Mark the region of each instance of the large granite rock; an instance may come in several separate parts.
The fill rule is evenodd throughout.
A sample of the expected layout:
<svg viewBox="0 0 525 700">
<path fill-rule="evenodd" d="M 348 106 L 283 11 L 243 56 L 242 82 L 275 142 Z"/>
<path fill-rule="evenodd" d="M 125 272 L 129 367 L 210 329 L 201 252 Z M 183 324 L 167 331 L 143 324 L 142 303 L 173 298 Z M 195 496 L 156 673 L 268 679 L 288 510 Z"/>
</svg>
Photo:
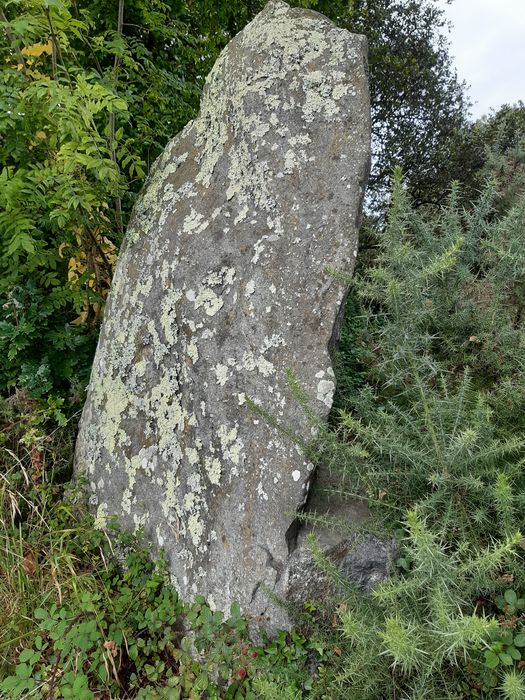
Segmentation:
<svg viewBox="0 0 525 700">
<path fill-rule="evenodd" d="M 224 49 L 206 82 L 199 116 L 170 142 L 156 164 L 138 201 L 117 266 L 98 347 L 77 443 L 76 470 L 87 475 L 99 525 L 115 513 L 126 528 L 142 528 L 154 551 L 164 547 L 173 581 L 185 599 L 200 593 L 221 610 L 238 600 L 247 616 L 266 618 L 268 626 L 287 624 L 283 611 L 268 598 L 268 590 L 285 597 L 288 589 L 289 558 L 296 545 L 296 514 L 305 504 L 313 469 L 292 441 L 249 405 L 255 402 L 290 431 L 307 439 L 311 430 L 308 418 L 289 388 L 288 370 L 310 397 L 310 408 L 323 420 L 330 410 L 334 388 L 330 351 L 336 337 L 344 290 L 326 271 L 327 265 L 350 273 L 354 263 L 363 194 L 369 169 L 370 130 L 365 38 L 340 29 L 319 14 L 274 0 Z"/>
</svg>

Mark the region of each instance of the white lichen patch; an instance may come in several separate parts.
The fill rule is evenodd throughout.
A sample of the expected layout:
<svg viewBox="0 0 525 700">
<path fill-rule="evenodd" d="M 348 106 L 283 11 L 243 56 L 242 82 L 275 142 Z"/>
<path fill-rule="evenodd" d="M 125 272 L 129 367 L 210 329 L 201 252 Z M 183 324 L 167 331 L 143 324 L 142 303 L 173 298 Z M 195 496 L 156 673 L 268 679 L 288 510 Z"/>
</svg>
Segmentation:
<svg viewBox="0 0 525 700">
<path fill-rule="evenodd" d="M 185 419 L 189 417 L 181 402 L 176 374 L 165 369 L 158 384 L 151 389 L 149 402 L 150 412 L 155 421 L 159 451 L 163 454 L 174 459 L 180 459 L 181 453 L 180 447 L 174 438 L 177 431 L 183 431 Z"/>
<path fill-rule="evenodd" d="M 149 342 L 152 346 L 154 359 L 157 365 L 161 365 L 164 358 L 169 352 L 168 347 L 161 340 L 154 321 L 150 320 L 147 325 L 147 329 L 149 334 Z"/>
<path fill-rule="evenodd" d="M 219 363 L 212 369 L 216 376 L 216 381 L 219 386 L 224 386 L 229 378 L 229 370 L 227 366 Z"/>
<path fill-rule="evenodd" d="M 263 354 L 271 348 L 277 348 L 285 345 L 285 341 L 282 334 L 275 333 L 270 336 L 265 336 L 261 347 L 261 351 Z"/>
<path fill-rule="evenodd" d="M 135 533 L 144 528 L 147 523 L 148 519 L 148 514 L 144 513 L 140 514 L 134 513 L 133 516 L 133 525 L 134 523 L 133 532 Z"/>
<path fill-rule="evenodd" d="M 325 404 L 329 409 L 332 405 L 333 397 L 335 390 L 335 385 L 333 381 L 329 380 L 320 380 L 317 386 L 317 399 Z"/>
<path fill-rule="evenodd" d="M 204 466 L 209 479 L 210 483 L 214 485 L 219 485 L 221 480 L 222 471 L 222 467 L 221 463 L 219 459 L 215 457 L 206 457 L 205 460 Z"/>
<path fill-rule="evenodd" d="M 200 499 L 194 492 L 189 492 L 184 495 L 183 502 L 183 507 L 185 511 L 190 511 L 196 508 L 200 503 Z"/>
<path fill-rule="evenodd" d="M 234 225 L 236 225 L 241 222 L 245 220 L 248 213 L 249 209 L 248 205 L 244 205 L 239 211 L 239 213 L 237 216 L 234 220 Z"/>
<path fill-rule="evenodd" d="M 216 294 L 211 288 L 202 286 L 195 300 L 195 309 L 204 308 L 206 315 L 212 317 L 223 307 L 224 303 L 223 299 Z"/>
<path fill-rule="evenodd" d="M 194 339 L 192 339 L 188 344 L 186 348 L 186 354 L 191 360 L 194 365 L 199 359 L 199 354 L 198 347 Z"/>
<path fill-rule="evenodd" d="M 311 137 L 306 133 L 302 134 L 299 134 L 295 136 L 289 138 L 288 142 L 290 146 L 295 147 L 300 145 L 305 146 L 311 143 Z"/>
<path fill-rule="evenodd" d="M 224 306 L 224 300 L 214 291 L 213 287 L 224 287 L 227 294 L 228 288 L 235 280 L 236 272 L 234 268 L 230 267 L 222 267 L 221 270 L 209 272 L 199 286 L 197 294 L 194 300 L 194 308 L 197 309 L 203 307 L 207 316 L 213 317 Z"/>
<path fill-rule="evenodd" d="M 195 547 L 198 547 L 201 541 L 204 530 L 204 524 L 197 514 L 192 514 L 188 519 L 188 531 L 190 535 L 192 542 Z"/>
<path fill-rule="evenodd" d="M 296 482 L 300 480 L 301 474 L 299 470 L 294 470 L 292 473 L 292 478 L 294 482 Z"/>
<path fill-rule="evenodd" d="M 322 117 L 328 121 L 333 121 L 340 113 L 340 107 L 338 101 L 341 96 L 345 94 L 344 86 L 340 84 L 333 85 L 327 78 L 326 72 L 321 71 L 312 71 L 304 76 L 305 96 L 305 100 L 303 108 L 303 119 L 308 123 L 313 121 L 317 118 Z"/>
<path fill-rule="evenodd" d="M 113 378 L 106 377 L 102 385 L 100 384 L 94 389 L 95 393 L 104 391 L 105 395 L 105 419 L 102 430 L 102 436 L 103 445 L 110 454 L 114 452 L 116 445 L 121 443 L 125 438 L 125 434 L 120 428 L 121 420 L 124 413 L 129 405 L 129 392 L 123 381 L 118 377 Z"/>
<path fill-rule="evenodd" d="M 148 363 L 145 359 L 143 359 L 136 362 L 133 366 L 134 372 L 136 378 L 140 378 L 144 376 L 146 372 Z"/>
<path fill-rule="evenodd" d="M 238 365 L 238 369 L 241 368 L 250 371 L 256 370 L 264 377 L 268 377 L 276 372 L 273 364 L 261 355 L 256 357 L 252 351 L 246 351 L 243 355 L 240 365 Z"/>
<path fill-rule="evenodd" d="M 164 296 L 161 303 L 161 311 L 160 320 L 164 335 L 167 343 L 172 346 L 176 343 L 177 337 L 177 322 L 176 318 L 177 310 L 177 304 L 183 296 L 182 290 L 175 289 L 177 290 L 169 290 Z"/>
<path fill-rule="evenodd" d="M 191 127 L 191 121 L 180 134 L 170 141 L 166 148 L 153 165 L 151 169 L 147 187 L 143 192 L 137 203 L 133 219 L 127 231 L 127 240 L 132 246 L 143 235 L 149 236 L 154 231 L 155 219 L 151 213 L 157 209 L 159 203 L 163 198 L 163 192 L 169 183 L 169 178 L 186 160 L 188 156 L 187 152 L 173 159 L 173 152 L 178 144 L 184 137 Z"/>
<path fill-rule="evenodd" d="M 186 448 L 185 449 L 185 454 L 189 464 L 192 466 L 198 463 L 199 461 L 199 455 L 197 449 L 196 449 L 192 447 L 188 447 Z"/>
<path fill-rule="evenodd" d="M 263 485 L 261 481 L 260 480 L 257 486 L 257 494 L 259 498 L 265 501 L 268 501 L 268 495 L 264 490 Z"/>
<path fill-rule="evenodd" d="M 93 522 L 93 526 L 95 529 L 104 530 L 107 526 L 108 507 L 106 503 L 102 503 L 98 505 L 95 517 Z"/>
<path fill-rule="evenodd" d="M 191 206 L 191 211 L 185 218 L 182 225 L 182 232 L 188 235 L 199 234 L 204 232 L 209 225 L 209 221 L 205 219 L 204 215 L 198 212 Z"/>
<path fill-rule="evenodd" d="M 131 513 L 133 491 L 136 480 L 136 476 L 141 464 L 141 460 L 139 456 L 135 455 L 129 460 L 126 459 L 125 466 L 125 471 L 128 478 L 128 483 L 123 494 L 121 506 L 123 512 L 129 514 Z"/>
<path fill-rule="evenodd" d="M 223 459 L 228 460 L 236 466 L 240 464 L 242 457 L 242 452 L 244 447 L 244 443 L 239 436 L 237 423 L 235 426 L 229 429 L 223 425 L 219 428 L 218 435 L 217 433 L 220 442 Z"/>
<path fill-rule="evenodd" d="M 266 246 L 262 242 L 269 238 L 267 236 L 262 236 L 254 245 L 254 253 L 251 259 L 252 264 L 257 264 L 259 260 L 261 254 L 264 250 Z"/>
<path fill-rule="evenodd" d="M 276 372 L 275 368 L 273 364 L 264 357 L 260 356 L 256 361 L 256 367 L 258 371 L 262 376 L 266 378 L 270 376 Z"/>
</svg>

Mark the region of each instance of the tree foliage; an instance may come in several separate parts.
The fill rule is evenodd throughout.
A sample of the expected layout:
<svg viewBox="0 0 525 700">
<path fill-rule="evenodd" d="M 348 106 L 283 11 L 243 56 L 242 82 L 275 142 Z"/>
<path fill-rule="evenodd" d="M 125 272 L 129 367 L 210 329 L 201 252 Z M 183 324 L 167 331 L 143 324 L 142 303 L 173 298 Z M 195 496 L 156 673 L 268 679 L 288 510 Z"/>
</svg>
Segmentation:
<svg viewBox="0 0 525 700">
<path fill-rule="evenodd" d="M 480 119 L 469 127 L 466 137 L 465 160 L 465 167 L 458 178 L 461 182 L 464 200 L 468 202 L 476 199 L 486 180 L 492 178 L 498 191 L 497 211 L 505 211 L 514 203 L 516 196 L 525 190 L 525 105 L 521 101 L 514 105 L 504 105 L 489 115 Z"/>
<path fill-rule="evenodd" d="M 169 6 L 159 2 L 130 4 L 120 22 L 115 3 L 74 3 L 69 0 L 14 0 L 6 4 L 1 19 L 0 49 L 3 61 L 0 84 L 0 236 L 2 251 L 0 262 L 1 339 L 0 388 L 22 386 L 38 397 L 52 391 L 63 393 L 70 387 L 86 382 L 104 300 L 110 284 L 115 258 L 135 192 L 140 187 L 151 159 L 157 155 L 170 134 L 182 127 L 195 109 L 199 91 L 194 66 L 202 52 L 198 39 L 188 39 L 186 27 Z"/>
</svg>

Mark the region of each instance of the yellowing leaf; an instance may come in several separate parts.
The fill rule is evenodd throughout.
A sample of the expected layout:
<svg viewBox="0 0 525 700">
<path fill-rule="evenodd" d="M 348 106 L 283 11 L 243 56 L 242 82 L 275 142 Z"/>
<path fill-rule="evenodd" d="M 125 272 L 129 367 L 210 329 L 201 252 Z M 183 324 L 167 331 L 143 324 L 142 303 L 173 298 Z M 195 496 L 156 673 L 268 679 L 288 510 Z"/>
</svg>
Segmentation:
<svg viewBox="0 0 525 700">
<path fill-rule="evenodd" d="M 82 325 L 86 322 L 88 315 L 88 311 L 86 310 L 81 312 L 79 316 L 71 322 L 74 325 Z"/>
<path fill-rule="evenodd" d="M 35 70 L 27 70 L 27 74 L 36 80 L 44 80 L 49 81 L 51 80 L 50 76 L 44 74 L 39 71 Z"/>
<path fill-rule="evenodd" d="M 39 139 L 47 139 L 47 134 L 45 131 L 41 131 L 41 130 L 36 132 L 36 137 Z"/>
<path fill-rule="evenodd" d="M 33 56 L 37 57 L 43 54 L 52 54 L 52 45 L 50 41 L 45 44 L 40 43 L 36 43 L 30 46 L 22 48 L 22 54 L 25 56 Z"/>
<path fill-rule="evenodd" d="M 63 254 L 65 248 L 69 247 L 69 244 L 66 242 L 64 242 L 60 244 L 58 251 L 59 256 L 62 258 L 64 257 Z"/>
</svg>

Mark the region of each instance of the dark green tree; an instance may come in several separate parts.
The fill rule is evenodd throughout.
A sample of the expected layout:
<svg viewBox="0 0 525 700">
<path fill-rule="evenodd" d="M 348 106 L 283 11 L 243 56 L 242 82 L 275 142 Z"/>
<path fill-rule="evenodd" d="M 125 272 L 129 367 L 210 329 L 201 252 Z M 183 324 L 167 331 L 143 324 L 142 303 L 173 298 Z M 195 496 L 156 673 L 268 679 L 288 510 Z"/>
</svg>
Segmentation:
<svg viewBox="0 0 525 700">
<path fill-rule="evenodd" d="M 516 195 L 525 190 L 525 105 L 521 101 L 514 105 L 505 105 L 478 120 L 469 127 L 466 136 L 464 153 L 467 164 L 458 178 L 460 182 L 465 201 L 474 201 L 479 195 L 487 179 L 494 179 L 498 193 L 497 210 L 501 213 L 507 210 L 512 204 Z"/>
<path fill-rule="evenodd" d="M 85 386 L 116 254 L 134 198 L 151 164 L 169 137 L 181 129 L 195 111 L 203 78 L 198 62 L 206 52 L 205 40 L 191 24 L 186 5 L 173 6 L 154 0 L 147 2 L 73 2 L 69 0 L 12 0 L 0 14 L 0 54 L 2 58 L 0 89 L 0 390 L 23 387 L 35 396 L 46 396 L 50 391 L 64 396 L 72 386 Z"/>
</svg>

